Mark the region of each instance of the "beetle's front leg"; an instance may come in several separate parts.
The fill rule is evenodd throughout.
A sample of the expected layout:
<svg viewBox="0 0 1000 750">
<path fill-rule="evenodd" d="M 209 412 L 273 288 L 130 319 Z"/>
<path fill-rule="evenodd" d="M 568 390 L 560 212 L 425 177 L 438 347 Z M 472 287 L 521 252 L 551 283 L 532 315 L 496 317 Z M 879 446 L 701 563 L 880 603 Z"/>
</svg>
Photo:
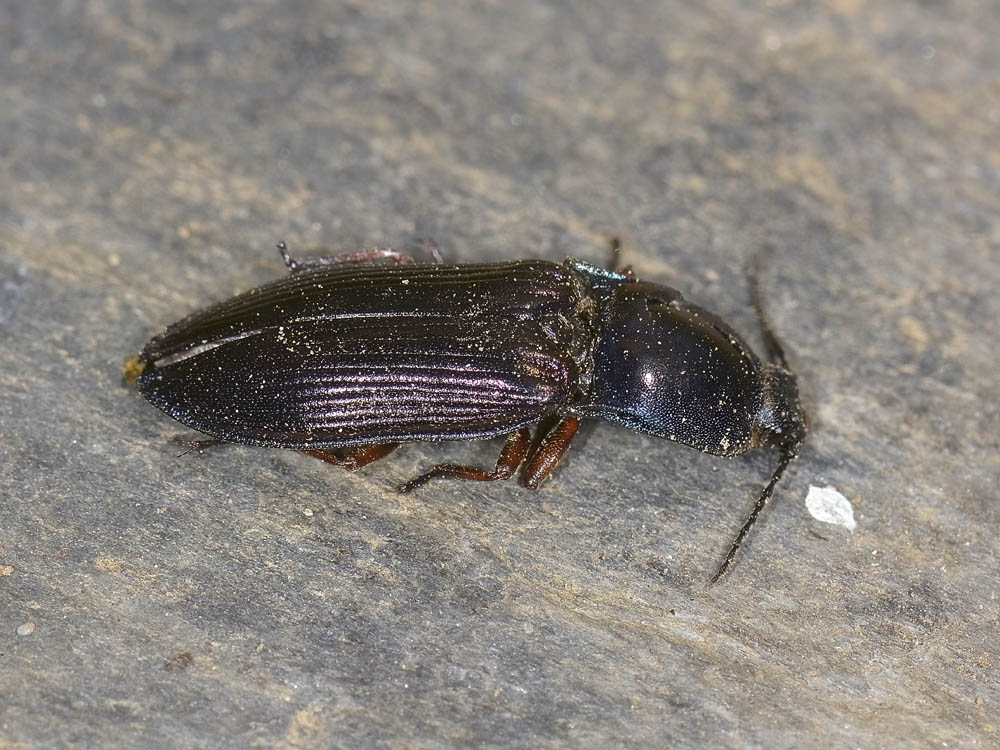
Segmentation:
<svg viewBox="0 0 1000 750">
<path fill-rule="evenodd" d="M 349 471 L 353 471 L 387 456 L 399 447 L 399 443 L 388 443 L 384 444 L 361 446 L 353 449 L 342 455 L 322 449 L 301 451 L 305 454 L 335 465 L 343 467 Z"/>
<path fill-rule="evenodd" d="M 493 472 L 477 467 L 447 464 L 441 464 L 399 487 L 400 493 L 407 493 L 438 477 L 447 477 L 478 481 L 492 481 L 509 479 L 525 459 L 531 444 L 530 431 L 526 428 L 521 428 L 507 438 Z"/>
<path fill-rule="evenodd" d="M 543 438 L 523 469 L 521 476 L 521 484 L 529 489 L 537 489 L 544 480 L 548 478 L 563 458 L 577 432 L 579 425 L 579 419 L 571 416 L 562 418 Z"/>
</svg>

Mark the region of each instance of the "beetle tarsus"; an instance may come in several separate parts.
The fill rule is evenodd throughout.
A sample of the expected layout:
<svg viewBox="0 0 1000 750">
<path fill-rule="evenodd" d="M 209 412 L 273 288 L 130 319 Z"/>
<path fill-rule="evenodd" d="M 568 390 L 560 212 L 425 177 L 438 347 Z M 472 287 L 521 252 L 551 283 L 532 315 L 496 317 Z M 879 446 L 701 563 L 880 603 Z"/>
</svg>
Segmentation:
<svg viewBox="0 0 1000 750">
<path fill-rule="evenodd" d="M 276 246 L 286 267 L 293 273 L 298 269 L 299 264 L 297 259 L 293 258 L 288 251 L 286 243 L 283 241 L 279 241 Z"/>
<path fill-rule="evenodd" d="M 179 458 L 196 452 L 201 454 L 204 450 L 225 444 L 228 441 L 218 438 L 212 438 L 197 440 L 192 440 L 181 437 L 176 437 L 170 440 L 176 444 L 184 446 L 187 449 L 177 456 Z"/>
<path fill-rule="evenodd" d="M 509 479 L 523 462 L 531 446 L 531 436 L 528 428 L 521 428 L 508 437 L 502 449 L 495 468 L 492 472 L 479 467 L 449 464 L 442 464 L 400 486 L 399 492 L 405 494 L 424 485 L 432 479 L 440 477 L 455 478 L 476 481 L 493 481 Z"/>
<path fill-rule="evenodd" d="M 631 264 L 624 265 L 620 264 L 624 253 L 622 239 L 616 235 L 608 237 L 608 243 L 611 254 L 611 263 L 609 270 L 613 271 L 634 280 L 637 278 L 635 273 Z"/>
<path fill-rule="evenodd" d="M 415 250 L 425 254 L 431 258 L 432 263 L 440 265 L 444 262 L 442 254 L 438 245 L 432 238 L 426 237 L 417 237 L 412 240 L 412 245 Z"/>
<path fill-rule="evenodd" d="M 715 584 L 727 571 L 731 566 L 744 540 L 760 514 L 772 496 L 773 490 L 788 465 L 796 454 L 791 452 L 785 452 L 782 456 L 778 465 L 737 535 L 724 561 L 710 580 L 710 584 Z"/>
</svg>

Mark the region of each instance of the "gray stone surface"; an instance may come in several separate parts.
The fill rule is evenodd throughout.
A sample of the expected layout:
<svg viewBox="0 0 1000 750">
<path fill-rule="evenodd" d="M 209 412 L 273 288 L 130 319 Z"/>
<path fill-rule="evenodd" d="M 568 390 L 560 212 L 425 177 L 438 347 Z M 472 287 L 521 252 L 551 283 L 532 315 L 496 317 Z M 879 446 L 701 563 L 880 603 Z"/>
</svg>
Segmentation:
<svg viewBox="0 0 1000 750">
<path fill-rule="evenodd" d="M 751 2 L 655 3 L 165 2 L 4 2 L 0 14 L 0 747 L 594 747 L 757 748 L 1000 747 L 1000 565 L 998 327 L 1000 320 L 1000 16 L 985 2 Z M 497 444 L 416 445 L 353 476 L 295 453 L 237 447 L 181 457 L 169 438 L 186 432 L 121 384 L 121 367 L 155 331 L 189 311 L 282 273 L 273 245 L 357 247 L 432 235 L 453 260 L 575 256 L 602 263 L 607 233 L 622 233 L 638 274 L 677 286 L 760 342 L 742 269 L 761 242 L 777 248 L 765 284 L 770 312 L 799 373 L 814 422 L 810 439 L 728 579 L 705 585 L 775 461 L 764 452 L 728 461 L 600 424 L 589 426 L 556 478 L 536 494 L 505 485 L 441 483 L 404 498 L 391 487 L 440 459 L 492 461 Z M 856 531 L 814 520 L 803 503 L 809 485 L 834 486 L 853 503 Z"/>
</svg>

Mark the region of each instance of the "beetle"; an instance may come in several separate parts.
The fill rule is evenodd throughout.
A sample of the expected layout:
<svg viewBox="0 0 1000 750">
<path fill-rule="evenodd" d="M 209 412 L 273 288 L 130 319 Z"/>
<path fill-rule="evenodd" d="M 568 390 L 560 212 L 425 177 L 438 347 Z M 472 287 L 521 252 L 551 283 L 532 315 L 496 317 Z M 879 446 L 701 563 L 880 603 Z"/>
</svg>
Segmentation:
<svg viewBox="0 0 1000 750">
<path fill-rule="evenodd" d="M 440 464 L 398 488 L 407 493 L 439 476 L 484 481 L 509 479 L 522 465 L 521 484 L 535 490 L 561 462 L 583 418 L 598 418 L 716 455 L 732 457 L 759 446 L 776 450 L 781 458 L 711 582 L 725 574 L 789 462 L 797 455 L 807 429 L 795 378 L 764 316 L 757 285 L 754 298 L 772 360 L 765 364 L 726 322 L 669 287 L 639 280 L 630 269 L 611 271 L 571 258 L 559 263 L 535 259 L 483 264 L 416 263 L 412 257 L 392 250 L 372 249 L 345 255 L 296 259 L 279 243 L 289 275 L 189 315 L 154 337 L 126 367 L 126 376 L 146 399 L 175 419 L 219 441 L 292 449 L 352 470 L 387 456 L 403 442 L 507 438 L 494 469 Z M 554 426 L 533 443 L 529 427 L 554 420 Z"/>
</svg>

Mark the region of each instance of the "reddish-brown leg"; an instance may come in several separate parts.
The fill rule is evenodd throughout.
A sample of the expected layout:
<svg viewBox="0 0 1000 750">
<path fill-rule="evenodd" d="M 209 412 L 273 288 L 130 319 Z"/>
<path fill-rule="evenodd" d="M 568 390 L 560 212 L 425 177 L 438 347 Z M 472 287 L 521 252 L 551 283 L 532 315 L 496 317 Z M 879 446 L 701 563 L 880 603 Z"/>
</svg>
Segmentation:
<svg viewBox="0 0 1000 750">
<path fill-rule="evenodd" d="M 343 467 L 349 471 L 353 471 L 387 456 L 399 447 L 399 443 L 389 443 L 383 444 L 356 447 L 342 455 L 326 450 L 316 450 L 302 451 L 306 454 L 332 464 Z"/>
<path fill-rule="evenodd" d="M 547 479 L 565 455 L 579 427 L 579 419 L 575 417 L 564 417 L 545 436 L 529 459 L 522 471 L 521 478 L 522 485 L 529 489 L 537 489 L 542 482 Z"/>
<path fill-rule="evenodd" d="M 446 477 L 478 481 L 492 481 L 509 479 L 521 464 L 527 454 L 531 444 L 530 430 L 522 428 L 509 436 L 502 449 L 493 472 L 477 467 L 447 464 L 441 464 L 399 487 L 400 493 L 407 493 L 425 484 L 433 478 Z"/>
</svg>

